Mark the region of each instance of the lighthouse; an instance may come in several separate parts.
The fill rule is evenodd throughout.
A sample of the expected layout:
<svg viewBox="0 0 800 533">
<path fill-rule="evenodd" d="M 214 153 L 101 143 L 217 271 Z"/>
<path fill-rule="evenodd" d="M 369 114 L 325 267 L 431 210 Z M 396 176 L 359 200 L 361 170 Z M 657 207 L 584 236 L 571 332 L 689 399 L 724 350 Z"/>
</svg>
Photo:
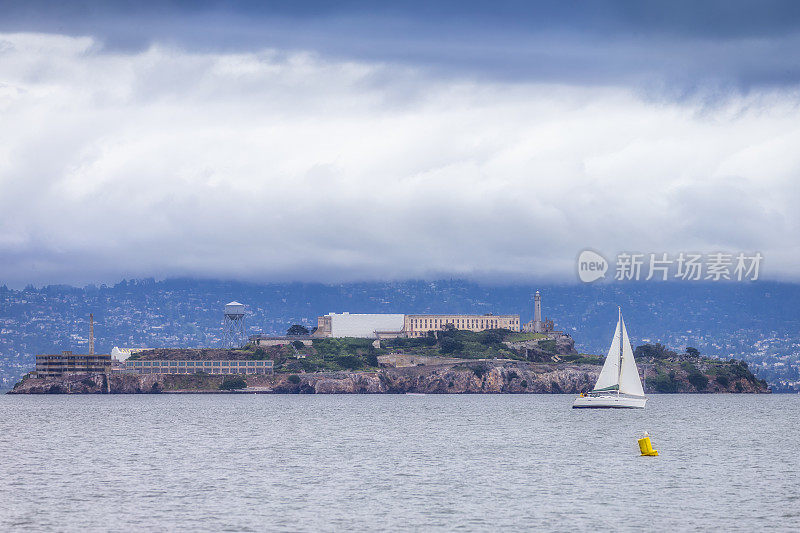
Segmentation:
<svg viewBox="0 0 800 533">
<path fill-rule="evenodd" d="M 536 333 L 542 333 L 544 330 L 544 326 L 542 321 L 541 306 L 541 297 L 539 291 L 536 291 L 534 298 L 534 318 L 533 331 Z"/>
</svg>

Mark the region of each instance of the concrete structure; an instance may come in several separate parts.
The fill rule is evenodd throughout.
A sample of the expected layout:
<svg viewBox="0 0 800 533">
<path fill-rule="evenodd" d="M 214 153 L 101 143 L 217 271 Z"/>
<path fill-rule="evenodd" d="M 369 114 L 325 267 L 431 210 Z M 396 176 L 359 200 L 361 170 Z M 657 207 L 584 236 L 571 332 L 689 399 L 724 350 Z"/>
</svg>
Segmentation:
<svg viewBox="0 0 800 533">
<path fill-rule="evenodd" d="M 344 313 L 330 313 L 318 318 L 318 327 L 313 336 L 318 337 L 346 337 L 377 338 L 379 331 L 383 336 L 390 332 L 402 334 L 406 315 L 400 314 L 353 314 L 346 312 Z"/>
<path fill-rule="evenodd" d="M 542 321 L 541 300 L 540 292 L 536 291 L 534 298 L 534 318 L 523 326 L 522 330 L 526 332 L 543 333 L 552 332 L 554 329 L 554 322 L 547 318 Z"/>
<path fill-rule="evenodd" d="M 305 346 L 311 346 L 313 343 L 313 338 L 309 335 L 284 336 L 253 335 L 248 338 L 250 343 L 256 346 L 279 346 L 289 344 L 298 341 L 302 342 Z"/>
<path fill-rule="evenodd" d="M 209 374 L 269 374 L 273 372 L 274 363 L 270 360 L 263 360 L 259 361 L 249 360 L 139 360 L 132 361 L 128 360 L 126 364 L 126 371 L 143 374 L 191 374 L 202 372 Z"/>
<path fill-rule="evenodd" d="M 385 355 L 381 355 L 377 357 L 380 367 L 394 367 L 398 368 L 407 367 L 460 364 L 464 364 L 464 359 L 452 358 L 433 356 L 424 356 L 403 354 L 393 353 Z"/>
<path fill-rule="evenodd" d="M 514 331 L 520 331 L 520 316 L 515 314 L 507 315 L 495 315 L 491 314 L 479 315 L 451 315 L 405 315 L 404 332 L 410 337 L 417 337 L 426 336 L 429 331 L 436 331 L 443 330 L 447 325 L 451 325 L 457 329 L 477 332 L 492 329 L 507 329 Z"/>
<path fill-rule="evenodd" d="M 233 301 L 225 305 L 223 316 L 223 348 L 238 348 L 244 346 L 246 340 L 245 319 L 245 306 L 239 302 Z"/>
<path fill-rule="evenodd" d="M 116 361 L 123 362 L 128 359 L 132 355 L 146 350 L 149 348 L 121 348 L 116 346 L 111 350 L 111 355 L 112 359 Z"/>
<path fill-rule="evenodd" d="M 84 355 L 74 354 L 70 351 L 65 351 L 58 355 L 50 354 L 35 356 L 36 362 L 36 368 L 35 375 L 38 377 L 54 377 L 66 374 L 101 373 L 110 373 L 112 364 L 110 355 L 93 355 L 95 354 Z"/>
</svg>

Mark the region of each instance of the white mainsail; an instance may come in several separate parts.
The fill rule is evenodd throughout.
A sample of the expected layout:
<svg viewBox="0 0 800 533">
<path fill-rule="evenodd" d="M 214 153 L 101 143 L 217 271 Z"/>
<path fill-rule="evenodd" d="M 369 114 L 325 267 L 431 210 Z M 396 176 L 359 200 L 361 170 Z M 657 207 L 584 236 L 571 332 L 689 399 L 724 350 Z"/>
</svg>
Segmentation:
<svg viewBox="0 0 800 533">
<path fill-rule="evenodd" d="M 617 390 L 619 385 L 620 341 L 620 321 L 618 320 L 612 343 L 597 381 L 594 387 L 594 391 Z"/>
<path fill-rule="evenodd" d="M 619 389 L 620 393 L 644 397 L 644 392 L 628 336 L 624 321 L 620 318 L 622 325 L 622 363 L 619 380 Z"/>
</svg>

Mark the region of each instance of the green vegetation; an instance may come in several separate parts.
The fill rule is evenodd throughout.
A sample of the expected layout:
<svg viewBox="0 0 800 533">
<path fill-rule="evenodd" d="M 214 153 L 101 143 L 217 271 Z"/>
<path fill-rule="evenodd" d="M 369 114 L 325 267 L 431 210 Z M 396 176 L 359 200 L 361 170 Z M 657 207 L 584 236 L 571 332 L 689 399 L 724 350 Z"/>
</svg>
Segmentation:
<svg viewBox="0 0 800 533">
<path fill-rule="evenodd" d="M 233 376 L 225 378 L 218 388 L 221 390 L 237 390 L 246 388 L 247 384 L 244 378 L 240 376 Z"/>
<path fill-rule="evenodd" d="M 659 368 L 655 377 L 651 377 L 647 379 L 647 388 L 660 393 L 677 393 L 680 384 L 674 371 L 665 372 Z"/>
<path fill-rule="evenodd" d="M 604 358 L 599 356 L 586 354 L 569 354 L 567 355 L 560 355 L 561 360 L 565 362 L 576 364 L 583 364 L 602 365 L 604 362 Z"/>
<path fill-rule="evenodd" d="M 290 383 L 295 384 L 299 384 L 301 380 L 299 376 L 295 374 L 292 374 L 287 378 Z"/>
<path fill-rule="evenodd" d="M 519 342 L 531 340 L 536 340 L 543 339 L 547 338 L 547 335 L 541 333 L 523 332 L 512 332 L 506 329 L 497 330 L 495 331 L 499 331 L 506 332 L 505 340 L 509 342 Z"/>
<path fill-rule="evenodd" d="M 418 355 L 454 357 L 468 359 L 491 359 L 498 358 L 524 360 L 525 358 L 506 346 L 504 342 L 512 332 L 504 329 L 498 329 L 475 332 L 449 328 L 443 331 L 438 332 L 438 336 L 431 334 L 425 337 L 413 338 L 401 338 L 385 340 L 382 344 L 386 350 Z"/>
<path fill-rule="evenodd" d="M 557 354 L 556 345 L 557 347 L 556 341 L 551 339 L 543 340 L 538 342 L 538 347 L 543 351 L 550 354 Z"/>
<path fill-rule="evenodd" d="M 309 335 L 309 329 L 304 326 L 299 324 L 295 324 L 288 328 L 287 332 L 287 336 L 302 336 Z"/>
</svg>

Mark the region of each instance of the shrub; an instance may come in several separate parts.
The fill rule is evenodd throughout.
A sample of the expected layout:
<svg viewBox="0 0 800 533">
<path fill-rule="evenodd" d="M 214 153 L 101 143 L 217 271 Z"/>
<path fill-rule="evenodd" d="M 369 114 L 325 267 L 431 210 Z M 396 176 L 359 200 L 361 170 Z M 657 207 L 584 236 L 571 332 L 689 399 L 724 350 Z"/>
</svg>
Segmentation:
<svg viewBox="0 0 800 533">
<path fill-rule="evenodd" d="M 305 348 L 305 344 L 301 341 L 300 340 L 296 340 L 291 343 L 293 347 L 299 350 Z"/>
<path fill-rule="evenodd" d="M 727 375 L 717 375 L 715 379 L 719 385 L 720 385 L 725 388 L 729 387 L 730 381 Z"/>
<path fill-rule="evenodd" d="M 494 345 L 502 343 L 503 338 L 500 334 L 494 331 L 484 331 L 481 336 L 479 342 L 485 345 Z"/>
<path fill-rule="evenodd" d="M 551 339 L 543 340 L 538 342 L 538 348 L 547 353 L 551 353 L 552 354 L 556 352 L 556 341 Z"/>
<path fill-rule="evenodd" d="M 523 380 L 520 384 L 521 387 L 523 388 L 527 388 L 528 384 L 529 383 L 525 380 Z"/>
<path fill-rule="evenodd" d="M 301 380 L 299 376 L 295 374 L 293 374 L 288 377 L 288 381 L 293 384 L 299 384 Z"/>
<path fill-rule="evenodd" d="M 379 360 L 378 362 L 377 354 L 373 352 L 370 353 L 368 353 L 365 357 L 366 364 L 372 367 L 378 367 L 379 365 Z"/>
<path fill-rule="evenodd" d="M 267 357 L 267 352 L 261 346 L 254 351 L 253 359 L 262 360 L 266 359 Z"/>
<path fill-rule="evenodd" d="M 447 354 L 462 350 L 463 348 L 463 343 L 448 336 L 441 339 L 440 346 L 440 352 L 443 354 Z"/>
<path fill-rule="evenodd" d="M 343 356 L 338 356 L 333 360 L 343 368 L 353 370 L 357 370 L 363 366 L 363 362 L 361 358 L 357 356 L 351 355 L 347 355 Z"/>
<path fill-rule="evenodd" d="M 510 381 L 519 377 L 517 373 L 514 371 L 512 371 L 508 373 L 508 377 Z"/>
<path fill-rule="evenodd" d="M 219 387 L 220 390 L 233 390 L 244 389 L 247 385 L 245 380 L 240 376 L 231 376 L 233 377 L 226 378 Z"/>
<path fill-rule="evenodd" d="M 647 344 L 639 346 L 634 350 L 634 355 L 636 359 L 647 357 L 655 359 L 661 359 L 675 357 L 677 354 L 659 343 L 653 344 Z"/>
<path fill-rule="evenodd" d="M 671 372 L 668 374 L 662 372 L 658 372 L 655 377 L 648 379 L 647 383 L 648 387 L 660 393 L 677 393 L 679 385 L 675 377 L 675 373 Z"/>
<path fill-rule="evenodd" d="M 707 386 L 709 381 L 707 377 L 703 374 L 699 372 L 693 372 L 688 375 L 688 381 L 699 391 L 705 389 Z"/>
</svg>

